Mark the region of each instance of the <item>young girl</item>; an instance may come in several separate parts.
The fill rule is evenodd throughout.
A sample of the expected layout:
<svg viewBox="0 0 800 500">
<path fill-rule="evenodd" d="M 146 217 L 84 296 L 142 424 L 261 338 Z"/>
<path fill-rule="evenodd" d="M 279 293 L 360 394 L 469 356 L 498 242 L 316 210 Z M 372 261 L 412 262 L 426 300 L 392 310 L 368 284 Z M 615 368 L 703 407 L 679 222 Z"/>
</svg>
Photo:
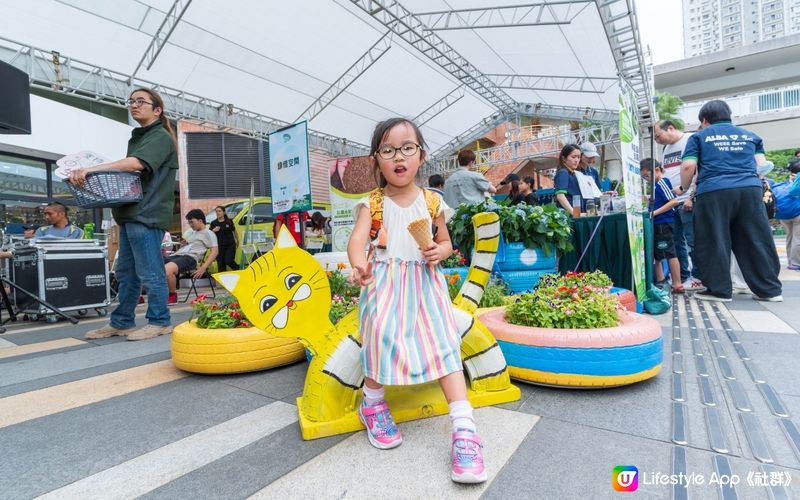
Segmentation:
<svg viewBox="0 0 800 500">
<path fill-rule="evenodd" d="M 364 198 L 355 206 L 356 224 L 348 245 L 348 254 L 355 282 L 363 287 L 360 303 L 360 314 L 363 348 L 361 356 L 365 374 L 364 397 L 359 413 L 371 444 L 380 449 L 393 448 L 401 444 L 402 438 L 384 398 L 384 385 L 411 385 L 438 379 L 449 405 L 452 428 L 452 480 L 459 482 L 473 483 L 487 480 L 480 441 L 467 395 L 460 355 L 460 341 L 445 280 L 438 264 L 453 252 L 443 213 L 443 203 L 433 219 L 434 243 L 421 250 L 407 229 L 408 223 L 420 218 L 431 218 L 425 194 L 415 183 L 415 176 L 426 155 L 423 138 L 417 126 L 404 118 L 393 118 L 377 124 L 372 138 L 371 151 L 383 197 L 382 226 L 373 241 L 380 240 L 381 246 L 372 246 L 368 257 L 365 251 L 373 224 L 369 198 Z"/>
</svg>

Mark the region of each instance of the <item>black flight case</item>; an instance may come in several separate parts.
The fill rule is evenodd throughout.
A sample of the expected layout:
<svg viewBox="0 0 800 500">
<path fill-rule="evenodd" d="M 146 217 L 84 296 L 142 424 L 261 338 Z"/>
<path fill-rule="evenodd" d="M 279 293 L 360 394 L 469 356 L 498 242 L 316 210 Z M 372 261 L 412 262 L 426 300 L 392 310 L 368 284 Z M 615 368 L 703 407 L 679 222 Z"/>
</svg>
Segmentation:
<svg viewBox="0 0 800 500">
<path fill-rule="evenodd" d="M 85 315 L 89 309 L 95 309 L 100 317 L 107 314 L 107 307 L 111 304 L 110 293 L 107 248 L 99 245 L 98 240 L 40 239 L 34 242 L 29 241 L 14 246 L 12 264 L 12 281 L 16 284 L 34 295 L 66 312 L 77 311 L 79 315 Z M 50 310 L 24 294 L 14 291 L 14 301 L 18 312 L 27 314 L 31 320 L 44 317 L 52 323 L 58 319 Z"/>
</svg>

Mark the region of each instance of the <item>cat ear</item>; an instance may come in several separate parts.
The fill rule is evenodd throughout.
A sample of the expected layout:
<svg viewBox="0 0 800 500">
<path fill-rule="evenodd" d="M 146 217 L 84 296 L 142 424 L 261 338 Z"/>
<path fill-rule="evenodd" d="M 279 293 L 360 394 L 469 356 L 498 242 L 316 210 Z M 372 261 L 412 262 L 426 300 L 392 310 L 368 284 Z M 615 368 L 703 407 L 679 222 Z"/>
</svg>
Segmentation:
<svg viewBox="0 0 800 500">
<path fill-rule="evenodd" d="M 240 277 L 240 272 L 236 271 L 230 271 L 232 272 L 215 273 L 213 276 L 225 289 L 232 293 L 234 292 Z"/>
<path fill-rule="evenodd" d="M 297 244 L 294 238 L 288 229 L 286 229 L 285 225 L 280 227 L 278 237 L 274 247 L 281 248 L 288 248 L 297 247 Z"/>
</svg>

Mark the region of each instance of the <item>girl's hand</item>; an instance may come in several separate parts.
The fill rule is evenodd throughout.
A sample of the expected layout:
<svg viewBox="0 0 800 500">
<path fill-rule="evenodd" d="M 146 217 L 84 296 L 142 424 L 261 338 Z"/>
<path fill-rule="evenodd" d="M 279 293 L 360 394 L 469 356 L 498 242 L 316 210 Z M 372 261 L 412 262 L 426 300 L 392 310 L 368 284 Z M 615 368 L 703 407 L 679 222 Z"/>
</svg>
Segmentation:
<svg viewBox="0 0 800 500">
<path fill-rule="evenodd" d="M 372 265 L 373 264 L 369 263 L 365 265 L 353 265 L 352 272 L 350 278 L 352 282 L 361 286 L 366 286 L 373 282 L 374 278 L 372 272 Z"/>
<path fill-rule="evenodd" d="M 435 242 L 427 249 L 423 250 L 422 254 L 425 260 L 428 264 L 435 265 L 439 264 L 443 260 L 449 256 L 444 254 L 447 253 L 447 248 Z"/>
</svg>

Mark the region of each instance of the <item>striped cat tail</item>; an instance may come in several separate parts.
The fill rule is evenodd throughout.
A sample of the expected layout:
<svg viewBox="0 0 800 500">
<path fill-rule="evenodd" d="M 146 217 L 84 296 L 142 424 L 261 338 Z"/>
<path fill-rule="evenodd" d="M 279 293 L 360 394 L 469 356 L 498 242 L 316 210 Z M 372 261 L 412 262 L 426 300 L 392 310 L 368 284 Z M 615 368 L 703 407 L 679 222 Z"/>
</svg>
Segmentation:
<svg viewBox="0 0 800 500">
<path fill-rule="evenodd" d="M 467 276 L 457 296 L 452 302 L 455 306 L 473 314 L 477 309 L 485 288 L 489 280 L 499 244 L 500 227 L 499 216 L 495 213 L 477 213 L 472 219 L 475 234 L 474 251 Z"/>
</svg>

